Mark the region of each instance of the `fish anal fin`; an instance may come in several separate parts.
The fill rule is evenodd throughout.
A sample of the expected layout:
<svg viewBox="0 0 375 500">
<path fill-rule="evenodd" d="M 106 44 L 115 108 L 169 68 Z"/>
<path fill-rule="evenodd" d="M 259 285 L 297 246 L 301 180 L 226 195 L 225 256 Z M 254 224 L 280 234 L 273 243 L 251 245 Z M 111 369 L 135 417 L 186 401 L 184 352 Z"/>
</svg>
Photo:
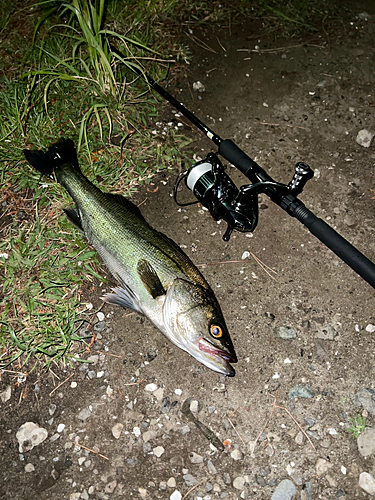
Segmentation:
<svg viewBox="0 0 375 500">
<path fill-rule="evenodd" d="M 81 219 L 78 208 L 76 207 L 75 207 L 67 209 L 63 209 L 66 215 L 70 222 L 76 226 L 79 230 L 83 231 L 82 222 L 81 224 Z"/>
<path fill-rule="evenodd" d="M 140 278 L 146 289 L 155 300 L 157 297 L 167 294 L 155 270 L 149 262 L 142 258 L 138 263 L 137 267 L 137 271 Z"/>
</svg>

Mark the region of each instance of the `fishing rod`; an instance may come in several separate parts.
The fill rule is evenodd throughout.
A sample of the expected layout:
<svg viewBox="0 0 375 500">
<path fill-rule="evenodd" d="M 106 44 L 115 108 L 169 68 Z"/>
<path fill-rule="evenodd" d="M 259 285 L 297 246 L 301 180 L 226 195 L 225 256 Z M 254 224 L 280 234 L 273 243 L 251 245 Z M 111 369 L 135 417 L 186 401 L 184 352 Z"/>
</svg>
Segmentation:
<svg viewBox="0 0 375 500">
<path fill-rule="evenodd" d="M 218 154 L 240 170 L 252 183 L 238 189 L 226 173 L 222 164 L 216 154 L 210 152 L 204 160 L 195 163 L 187 170 L 179 175 L 173 190 L 174 198 L 178 205 L 184 206 L 199 202 L 208 209 L 215 220 L 224 219 L 227 223 L 227 228 L 223 237 L 223 241 L 228 241 L 233 231 L 253 232 L 258 222 L 258 194 L 263 193 L 290 215 L 302 223 L 316 237 L 375 289 L 375 264 L 372 262 L 324 221 L 313 214 L 297 197 L 314 174 L 309 165 L 304 162 L 298 162 L 295 166 L 295 171 L 291 181 L 287 185 L 274 181 L 267 172 L 243 151 L 230 139 L 223 139 L 219 136 L 154 80 L 136 67 L 132 66 L 133 71 L 144 79 L 149 85 L 209 138 L 218 148 Z M 179 203 L 177 199 L 177 189 L 182 179 L 198 200 L 191 203 Z M 120 60 L 125 58 L 114 46 L 110 45 L 111 52 Z"/>
</svg>

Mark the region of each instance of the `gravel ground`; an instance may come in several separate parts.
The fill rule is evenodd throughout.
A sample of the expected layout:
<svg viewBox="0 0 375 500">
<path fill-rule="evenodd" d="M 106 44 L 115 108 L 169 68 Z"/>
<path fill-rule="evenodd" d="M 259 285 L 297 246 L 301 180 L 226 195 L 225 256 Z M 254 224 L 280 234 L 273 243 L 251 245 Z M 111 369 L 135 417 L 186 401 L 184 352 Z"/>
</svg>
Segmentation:
<svg viewBox="0 0 375 500">
<path fill-rule="evenodd" d="M 1 372 L 0 498 L 15 500 L 84 499 L 240 499 L 304 500 L 369 498 L 375 494 L 375 391 L 374 382 L 375 329 L 374 290 L 298 223 L 265 197 L 261 195 L 259 225 L 253 234 L 234 234 L 228 243 L 222 240 L 226 224 L 216 222 L 197 205 L 179 209 L 170 198 L 176 172 L 154 179 L 154 185 L 134 195 L 146 219 L 156 228 L 172 237 L 201 268 L 220 301 L 239 358 L 235 378 L 228 379 L 206 369 L 163 337 L 146 319 L 106 304 L 83 335 L 95 333 L 97 339 L 84 357 L 92 363 L 28 373 Z M 190 39 L 194 62 L 167 88 L 223 138 L 231 138 L 279 182 L 290 182 L 296 161 L 307 161 L 315 172 L 300 198 L 314 213 L 326 221 L 367 256 L 375 261 L 374 182 L 375 144 L 358 143 L 358 133 L 365 129 L 374 134 L 375 9 L 373 2 L 343 2 L 343 18 L 312 37 L 304 40 L 273 38 L 264 33 L 259 23 L 194 31 L 196 43 Z M 164 121 L 151 126 L 161 136 L 164 127 L 177 126 L 196 139 L 192 156 L 203 157 L 214 145 L 194 131 L 166 103 Z M 247 182 L 230 165 L 227 171 L 239 186 Z M 88 297 L 95 309 L 101 305 L 99 293 Z M 358 429 L 358 440 L 348 429 Z"/>
</svg>

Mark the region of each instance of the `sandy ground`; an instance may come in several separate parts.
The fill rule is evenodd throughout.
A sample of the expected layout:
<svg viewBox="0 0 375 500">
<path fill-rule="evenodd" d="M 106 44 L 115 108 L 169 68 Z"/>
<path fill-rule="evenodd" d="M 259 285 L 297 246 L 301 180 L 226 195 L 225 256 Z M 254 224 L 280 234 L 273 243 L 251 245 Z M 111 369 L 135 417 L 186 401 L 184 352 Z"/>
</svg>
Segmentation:
<svg viewBox="0 0 375 500">
<path fill-rule="evenodd" d="M 373 450 L 365 457 L 349 431 L 354 417 L 364 415 L 368 426 L 374 425 L 374 377 L 375 333 L 374 290 L 298 223 L 262 194 L 258 227 L 253 234 L 234 234 L 228 243 L 222 240 L 226 224 L 216 222 L 197 205 L 180 209 L 170 196 L 177 173 L 172 172 L 155 179 L 154 185 L 135 194 L 146 219 L 156 228 L 173 238 L 200 267 L 220 301 L 238 356 L 235 377 L 228 379 L 199 365 L 192 357 L 176 348 L 145 319 L 109 305 L 103 306 L 104 319 L 91 325 L 98 339 L 84 358 L 90 357 L 94 364 L 54 369 L 56 375 L 35 371 L 26 378 L 9 372 L 1 374 L 0 498 L 18 500 L 135 498 L 158 499 L 265 499 L 370 498 L 359 482 L 361 473 L 375 474 Z M 369 258 L 375 260 L 374 144 L 367 149 L 355 141 L 360 129 L 374 130 L 375 9 L 372 2 L 351 2 L 342 19 L 313 36 L 302 40 L 275 38 L 265 34 L 260 23 L 193 31 L 197 42 L 190 41 L 194 61 L 167 88 L 223 138 L 232 138 L 277 181 L 289 183 L 297 161 L 306 161 L 316 173 L 299 198 Z M 20 451 L 17 431 L 28 421 L 46 430 L 44 442 Z M 196 418 L 210 428 L 226 447 L 219 451 L 180 410 L 189 397 Z M 195 139 L 191 153 L 203 158 L 215 146 L 185 124 L 184 131 Z M 163 125 L 151 124 L 157 131 L 183 120 L 165 103 Z M 248 182 L 229 166 L 227 171 L 239 186 Z M 280 327 L 287 327 L 290 339 L 280 338 Z M 206 91 L 193 91 L 193 84 L 200 80 Z M 95 308 L 101 304 L 99 293 L 90 298 Z M 29 389 L 25 398 L 19 396 L 27 383 Z M 272 269 L 268 273 L 258 261 Z"/>
</svg>

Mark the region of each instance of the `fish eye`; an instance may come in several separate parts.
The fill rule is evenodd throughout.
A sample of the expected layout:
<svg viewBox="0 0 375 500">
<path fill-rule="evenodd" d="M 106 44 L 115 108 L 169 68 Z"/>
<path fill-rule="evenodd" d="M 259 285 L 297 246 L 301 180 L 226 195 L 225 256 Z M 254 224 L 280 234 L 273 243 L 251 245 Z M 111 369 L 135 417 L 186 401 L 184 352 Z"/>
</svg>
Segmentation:
<svg viewBox="0 0 375 500">
<path fill-rule="evenodd" d="M 218 325 L 214 324 L 211 324 L 210 327 L 210 333 L 214 338 L 218 338 L 222 337 L 223 333 L 223 332 L 222 328 Z"/>
</svg>

